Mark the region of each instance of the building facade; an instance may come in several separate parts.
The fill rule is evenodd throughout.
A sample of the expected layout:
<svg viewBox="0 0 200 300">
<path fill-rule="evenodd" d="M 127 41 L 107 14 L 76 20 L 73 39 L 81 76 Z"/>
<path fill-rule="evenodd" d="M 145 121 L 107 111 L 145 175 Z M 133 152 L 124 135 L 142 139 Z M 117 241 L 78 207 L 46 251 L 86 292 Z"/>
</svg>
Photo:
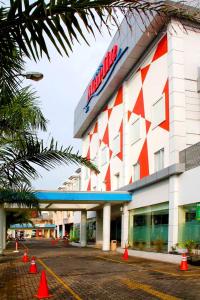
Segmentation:
<svg viewBox="0 0 200 300">
<path fill-rule="evenodd" d="M 200 125 L 200 87 L 199 83 L 200 53 L 200 28 L 196 25 L 176 19 L 165 20 L 155 16 L 147 27 L 131 19 L 132 31 L 126 21 L 122 23 L 91 81 L 85 91 L 75 111 L 74 136 L 83 140 L 82 155 L 93 161 L 98 167 L 101 173 L 95 174 L 83 166 L 81 173 L 81 180 L 82 190 L 89 191 L 112 191 L 116 190 L 127 191 L 132 194 L 132 201 L 123 207 L 111 206 L 111 238 L 121 241 L 123 247 L 128 242 L 133 248 L 146 249 L 154 249 L 160 247 L 168 251 L 179 242 L 190 240 L 200 243 L 200 224 L 198 218 L 198 204 L 200 200 L 200 191 L 197 186 L 200 173 L 199 159 Z M 96 241 L 98 242 L 98 228 L 102 226 L 101 221 L 102 212 L 97 210 L 96 222 L 97 226 Z"/>
</svg>

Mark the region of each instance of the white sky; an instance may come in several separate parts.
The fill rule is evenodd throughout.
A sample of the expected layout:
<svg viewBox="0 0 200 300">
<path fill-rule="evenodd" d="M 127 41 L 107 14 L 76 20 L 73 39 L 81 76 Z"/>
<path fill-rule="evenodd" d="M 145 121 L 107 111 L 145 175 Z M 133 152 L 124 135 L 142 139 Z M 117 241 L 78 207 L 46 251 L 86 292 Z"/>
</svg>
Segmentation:
<svg viewBox="0 0 200 300">
<path fill-rule="evenodd" d="M 48 47 L 51 59 L 51 62 L 45 57 L 37 63 L 33 61 L 28 61 L 26 67 L 26 71 L 36 71 L 44 74 L 44 79 L 38 82 L 27 81 L 26 84 L 31 84 L 37 92 L 37 94 L 40 98 L 41 107 L 45 117 L 49 120 L 47 133 L 40 135 L 48 142 L 49 136 L 53 136 L 59 143 L 61 145 L 65 146 L 72 145 L 75 151 L 80 150 L 81 153 L 81 141 L 73 138 L 73 132 L 74 110 L 82 95 L 87 85 L 91 79 L 107 49 L 112 38 L 104 28 L 103 34 L 96 33 L 96 41 L 91 35 L 87 37 L 90 41 L 90 47 L 83 40 L 79 46 L 78 42 L 73 48 L 73 53 L 70 54 L 70 58 L 65 56 L 61 57 L 51 45 Z M 68 166 L 62 166 L 48 172 L 42 169 L 39 169 L 42 177 L 32 183 L 34 189 L 56 189 L 79 167 L 74 165 L 70 165 Z"/>
</svg>

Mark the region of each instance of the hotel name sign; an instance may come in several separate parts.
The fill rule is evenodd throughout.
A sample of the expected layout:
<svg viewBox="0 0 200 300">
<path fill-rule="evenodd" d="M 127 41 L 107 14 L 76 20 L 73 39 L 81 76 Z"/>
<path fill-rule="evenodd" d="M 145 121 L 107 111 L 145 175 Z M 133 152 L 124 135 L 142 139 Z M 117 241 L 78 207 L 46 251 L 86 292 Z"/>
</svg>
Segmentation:
<svg viewBox="0 0 200 300">
<path fill-rule="evenodd" d="M 85 107 L 84 108 L 86 114 L 90 109 L 89 105 L 93 97 L 98 96 L 105 87 L 111 76 L 115 68 L 119 61 L 127 50 L 129 48 L 127 47 L 123 50 L 116 45 L 115 44 L 111 50 L 112 51 L 108 51 L 104 58 L 103 62 L 101 64 L 98 68 L 88 88 L 87 93 L 87 103 Z"/>
</svg>

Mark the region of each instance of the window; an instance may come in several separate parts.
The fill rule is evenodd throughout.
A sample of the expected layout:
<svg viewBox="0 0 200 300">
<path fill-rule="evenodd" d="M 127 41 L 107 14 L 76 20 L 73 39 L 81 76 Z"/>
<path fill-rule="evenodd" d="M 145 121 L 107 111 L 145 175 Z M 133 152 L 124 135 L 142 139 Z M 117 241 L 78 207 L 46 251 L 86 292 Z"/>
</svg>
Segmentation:
<svg viewBox="0 0 200 300">
<path fill-rule="evenodd" d="M 154 153 L 155 171 L 156 172 L 164 168 L 164 148 L 160 150 Z"/>
<path fill-rule="evenodd" d="M 140 179 L 140 165 L 141 164 L 137 163 L 133 165 L 133 173 L 132 177 L 134 182 Z"/>
<path fill-rule="evenodd" d="M 153 105 L 152 110 L 153 108 L 153 126 L 154 128 L 160 124 L 164 121 L 165 121 L 166 117 L 165 112 L 165 95 L 163 94 Z"/>
<path fill-rule="evenodd" d="M 118 133 L 117 136 L 114 137 L 113 142 L 112 149 L 113 147 L 113 155 L 117 155 L 120 151 L 120 136 Z"/>
<path fill-rule="evenodd" d="M 89 168 L 86 167 L 85 170 L 85 179 L 88 179 L 89 177 Z"/>
<path fill-rule="evenodd" d="M 105 148 L 102 148 L 101 155 L 101 164 L 102 166 L 106 164 L 107 164 L 108 160 L 108 151 L 107 147 L 103 147 Z"/>
<path fill-rule="evenodd" d="M 140 127 L 140 118 L 139 118 L 131 124 L 130 133 L 131 144 L 132 144 L 138 141 L 141 137 L 140 134 L 141 136 L 140 130 L 141 132 Z"/>
<path fill-rule="evenodd" d="M 115 174 L 115 178 L 114 176 L 115 180 L 115 189 L 119 189 L 120 183 L 120 174 L 119 173 Z"/>
</svg>

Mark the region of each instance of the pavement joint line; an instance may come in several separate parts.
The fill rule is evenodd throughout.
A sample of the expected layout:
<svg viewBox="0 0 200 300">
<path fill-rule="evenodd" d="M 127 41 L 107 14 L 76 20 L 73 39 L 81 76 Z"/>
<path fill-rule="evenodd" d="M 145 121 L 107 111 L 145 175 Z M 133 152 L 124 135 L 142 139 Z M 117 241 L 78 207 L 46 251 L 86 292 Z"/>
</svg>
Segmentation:
<svg viewBox="0 0 200 300">
<path fill-rule="evenodd" d="M 183 277 L 181 278 L 186 277 L 193 277 L 200 276 L 200 275 L 199 273 L 195 274 L 197 273 L 189 273 L 191 274 L 185 273 L 180 274 L 176 273 L 170 272 L 159 270 L 154 269 L 151 271 L 161 273 L 169 275 L 176 277 Z"/>
<path fill-rule="evenodd" d="M 129 279 L 121 279 L 121 282 L 127 286 L 128 287 L 132 289 L 138 289 L 143 291 L 147 293 L 157 297 L 158 298 L 162 300 L 180 300 L 180 298 L 175 297 L 165 293 L 159 291 L 154 289 L 150 286 L 145 284 L 143 284 L 133 281 Z"/>
<path fill-rule="evenodd" d="M 62 280 L 54 271 L 43 262 L 42 259 L 38 258 L 37 260 L 44 268 L 45 266 L 45 268 L 57 281 L 64 286 L 67 291 L 77 300 L 82 300 L 82 298 L 80 298 L 78 294 L 77 294 Z"/>
<path fill-rule="evenodd" d="M 61 278 L 49 267 L 41 260 L 43 259 L 37 258 L 37 261 L 52 275 L 66 290 L 77 300 L 82 300 L 82 298 L 80 298 L 80 296 L 73 291 Z M 29 248 L 22 243 L 21 243 L 25 249 L 30 250 Z"/>
<path fill-rule="evenodd" d="M 125 262 L 112 259 L 101 256 L 96 256 L 96 258 L 99 258 L 105 260 L 111 261 L 117 263 L 123 264 L 127 265 L 134 266 L 134 263 L 127 263 Z"/>
<path fill-rule="evenodd" d="M 197 275 L 196 273 L 192 274 L 191 273 L 189 274 L 179 274 L 171 272 L 168 272 L 160 270 L 159 270 L 154 269 L 150 271 L 166 274 L 169 275 L 176 277 L 196 277 L 200 276 L 199 272 Z M 113 262 L 122 264 L 132 266 L 134 266 L 134 263 L 129 263 L 122 261 L 120 261 L 108 258 L 101 256 L 95 256 L 98 258 Z"/>
</svg>

